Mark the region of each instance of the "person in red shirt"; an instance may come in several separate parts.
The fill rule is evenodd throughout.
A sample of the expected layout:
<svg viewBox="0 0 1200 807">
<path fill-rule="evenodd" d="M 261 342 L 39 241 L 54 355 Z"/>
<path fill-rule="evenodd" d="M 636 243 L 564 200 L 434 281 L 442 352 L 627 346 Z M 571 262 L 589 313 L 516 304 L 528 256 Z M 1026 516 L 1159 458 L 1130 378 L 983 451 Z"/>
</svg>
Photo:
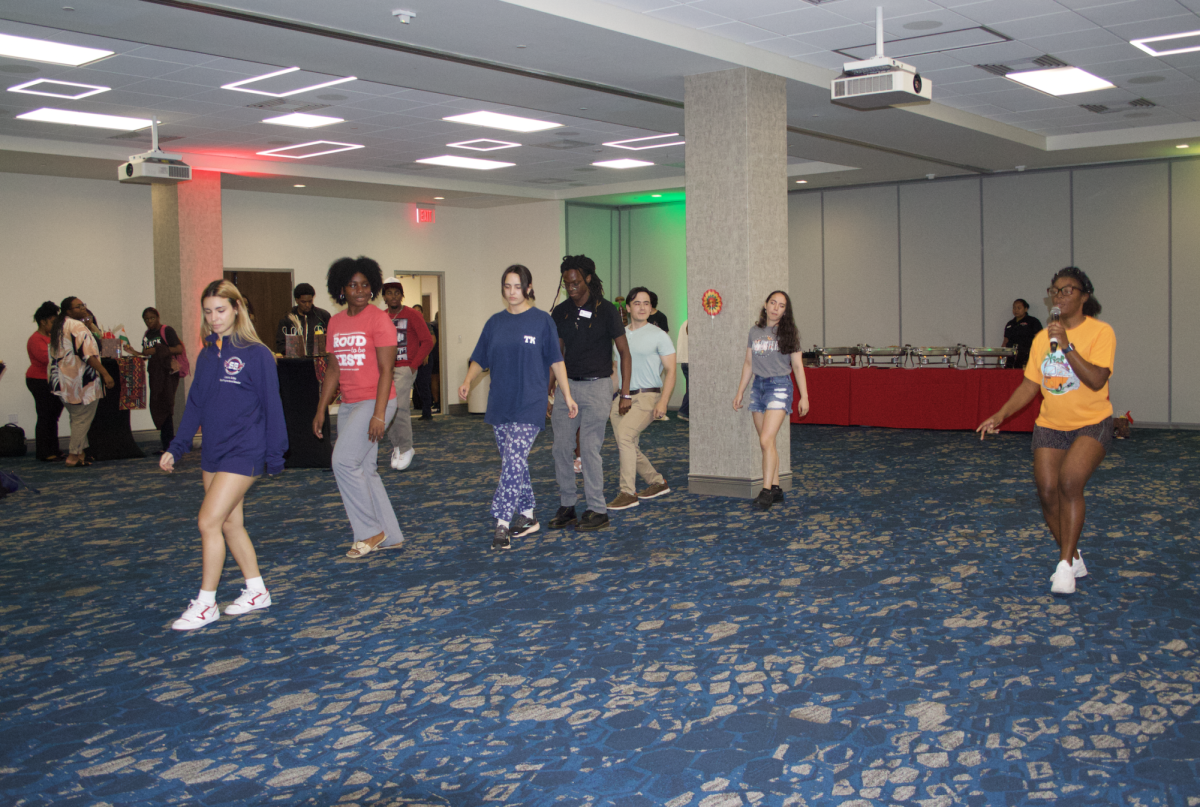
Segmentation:
<svg viewBox="0 0 1200 807">
<path fill-rule="evenodd" d="M 411 392 L 417 370 L 432 350 L 434 343 L 421 312 L 403 305 L 404 295 L 403 285 L 398 278 L 392 277 L 383 281 L 383 297 L 387 307 L 387 316 L 394 322 L 397 338 L 397 349 L 393 380 L 398 409 L 387 428 L 386 434 L 392 446 L 391 467 L 396 470 L 404 470 L 409 466 L 414 455 L 411 420 L 407 404 L 411 397 Z"/>
<path fill-rule="evenodd" d="M 27 342 L 27 351 L 30 361 L 30 366 L 25 374 L 27 387 L 35 399 L 37 416 L 36 429 L 36 458 L 43 461 L 57 461 L 65 458 L 60 449 L 58 435 L 58 422 L 64 407 L 61 399 L 50 391 L 48 380 L 48 371 L 50 335 L 54 320 L 59 315 L 59 306 L 47 300 L 35 312 L 34 319 L 38 326 Z"/>
<path fill-rule="evenodd" d="M 347 557 L 358 559 L 378 550 L 403 547 L 404 537 L 377 469 L 378 443 L 398 407 L 392 379 L 397 355 L 396 330 L 385 312 L 371 303 L 380 293 L 383 283 L 381 268 L 374 260 L 364 257 L 354 259 L 347 257 L 334 262 L 327 275 L 327 288 L 332 298 L 347 308 L 330 319 L 325 348 L 334 359 L 328 362 L 312 430 L 318 439 L 323 439 L 324 414 L 340 387 L 342 396 L 337 417 L 337 436 L 331 464 L 355 538 Z"/>
</svg>

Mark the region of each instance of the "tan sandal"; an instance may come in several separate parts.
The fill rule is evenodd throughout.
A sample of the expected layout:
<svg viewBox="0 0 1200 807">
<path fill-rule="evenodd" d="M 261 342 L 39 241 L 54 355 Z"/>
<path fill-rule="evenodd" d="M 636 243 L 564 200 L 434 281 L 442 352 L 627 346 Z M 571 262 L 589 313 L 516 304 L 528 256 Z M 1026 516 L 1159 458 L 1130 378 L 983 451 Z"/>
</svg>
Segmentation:
<svg viewBox="0 0 1200 807">
<path fill-rule="evenodd" d="M 373 552 L 388 549 L 394 549 L 403 547 L 405 542 L 402 540 L 394 544 L 386 546 L 381 546 L 382 543 L 387 540 L 385 533 L 381 533 L 377 536 L 372 537 L 381 539 L 375 544 L 371 544 L 366 541 L 357 542 L 353 543 L 350 551 L 346 553 L 346 556 L 353 559 L 360 559 Z"/>
</svg>

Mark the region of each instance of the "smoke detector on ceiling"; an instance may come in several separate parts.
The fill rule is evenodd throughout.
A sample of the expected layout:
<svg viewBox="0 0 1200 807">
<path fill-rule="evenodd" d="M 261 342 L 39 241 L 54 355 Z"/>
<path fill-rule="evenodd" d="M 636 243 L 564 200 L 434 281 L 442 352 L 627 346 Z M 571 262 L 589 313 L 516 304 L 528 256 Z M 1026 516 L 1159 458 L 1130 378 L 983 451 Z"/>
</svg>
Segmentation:
<svg viewBox="0 0 1200 807">
<path fill-rule="evenodd" d="M 400 9 L 392 10 L 392 16 L 396 17 L 402 24 L 409 24 L 416 15 L 416 12 Z"/>
</svg>

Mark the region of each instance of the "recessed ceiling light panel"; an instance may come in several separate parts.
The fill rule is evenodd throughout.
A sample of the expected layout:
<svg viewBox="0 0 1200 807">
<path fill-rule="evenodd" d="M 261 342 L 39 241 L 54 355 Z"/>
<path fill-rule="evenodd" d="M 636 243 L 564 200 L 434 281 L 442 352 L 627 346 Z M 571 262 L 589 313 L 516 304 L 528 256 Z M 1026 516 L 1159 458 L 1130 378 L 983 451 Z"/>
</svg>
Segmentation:
<svg viewBox="0 0 1200 807">
<path fill-rule="evenodd" d="M 562 124 L 484 111 L 446 117 L 442 120 L 510 131 L 527 133 L 541 131 L 561 127 Z"/>
<path fill-rule="evenodd" d="M 594 162 L 591 164 L 594 166 L 618 169 L 624 169 L 654 165 L 654 163 L 640 160 L 630 159 L 619 159 L 613 160 Z"/>
<path fill-rule="evenodd" d="M 265 119 L 261 122 L 265 123 L 303 128 L 314 128 L 344 122 L 344 119 L 325 116 L 300 113 L 292 113 L 286 115 Z"/>
<path fill-rule="evenodd" d="M 17 115 L 17 119 L 119 130 L 124 131 L 132 131 L 152 126 L 152 120 L 90 113 L 44 108 Z"/>
<path fill-rule="evenodd" d="M 29 82 L 8 88 L 9 92 L 14 92 L 72 100 L 77 100 L 108 91 L 109 87 L 46 79 L 37 79 Z"/>
<path fill-rule="evenodd" d="M 484 152 L 504 149 L 514 147 L 518 147 L 522 144 L 512 142 L 495 140 L 483 138 L 473 140 L 447 144 L 448 147 L 452 147 Z"/>
<path fill-rule="evenodd" d="M 1192 31 L 1183 33 L 1132 40 L 1130 44 L 1153 56 L 1158 57 L 1200 51 L 1200 31 Z M 1149 43 L 1171 42 L 1171 45 L 1161 49 Z"/>
<path fill-rule="evenodd" d="M 448 155 L 416 160 L 417 163 L 440 166 L 465 168 L 477 170 L 491 170 L 504 167 L 512 167 L 515 163 Z"/>
<path fill-rule="evenodd" d="M 1014 72 L 1009 73 L 1004 77 L 1053 96 L 1059 96 L 1114 88 L 1112 83 L 1076 67 L 1059 67 L 1050 69 Z"/>
<path fill-rule="evenodd" d="M 665 134 L 607 142 L 602 145 L 618 148 L 637 151 L 677 145 L 684 145 L 685 142 L 678 133 Z"/>
<path fill-rule="evenodd" d="M 292 159 L 303 159 L 346 151 L 364 148 L 364 145 L 341 143 L 330 141 L 320 140 L 279 148 L 256 153 L 263 156 L 274 156 Z M 317 150 L 299 153 L 299 150 L 316 148 Z M 333 148 L 322 148 L 328 146 Z"/>
<path fill-rule="evenodd" d="M 113 51 L 64 44 L 36 39 L 0 34 L 0 56 L 18 59 L 71 66 L 81 66 L 114 55 Z"/>
<path fill-rule="evenodd" d="M 328 81 L 291 89 L 281 93 L 249 88 L 248 85 L 299 71 L 300 67 L 291 67 L 285 69 L 223 85 L 221 85 L 221 89 L 226 89 L 280 98 L 322 88 L 355 80 L 355 76 L 341 77 Z"/>
</svg>

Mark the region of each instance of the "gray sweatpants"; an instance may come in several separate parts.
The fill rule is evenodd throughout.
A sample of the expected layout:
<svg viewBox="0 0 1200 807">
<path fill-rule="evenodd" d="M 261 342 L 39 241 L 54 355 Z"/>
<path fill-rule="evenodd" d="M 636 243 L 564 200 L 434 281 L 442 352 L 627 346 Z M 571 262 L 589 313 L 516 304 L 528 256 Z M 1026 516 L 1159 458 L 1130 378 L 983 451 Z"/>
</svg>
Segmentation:
<svg viewBox="0 0 1200 807">
<path fill-rule="evenodd" d="M 571 393 L 579 408 L 578 417 L 571 419 L 560 387 L 556 391 L 551 421 L 554 434 L 553 452 L 561 506 L 574 506 L 578 500 L 577 486 L 573 464 L 577 433 L 584 480 L 584 491 L 587 508 L 597 513 L 607 513 L 607 507 L 604 492 L 602 460 L 600 450 L 603 442 L 612 400 L 612 382 L 609 377 L 592 381 L 570 381 Z"/>
<path fill-rule="evenodd" d="M 376 406 L 374 398 L 351 404 L 340 403 L 337 419 L 337 438 L 332 457 L 332 467 L 352 528 L 355 542 L 364 541 L 382 532 L 387 534 L 382 544 L 390 546 L 403 541 L 403 535 L 378 471 L 378 443 L 369 441 L 368 430 Z M 390 420 L 396 410 L 396 401 L 389 401 L 384 420 Z"/>
<path fill-rule="evenodd" d="M 391 444 L 392 448 L 404 453 L 413 448 L 412 427 L 409 405 L 415 375 L 412 369 L 407 367 L 399 367 L 394 370 L 394 384 L 397 405 L 395 417 L 390 417 L 390 422 L 386 431 L 386 435 Z"/>
</svg>

